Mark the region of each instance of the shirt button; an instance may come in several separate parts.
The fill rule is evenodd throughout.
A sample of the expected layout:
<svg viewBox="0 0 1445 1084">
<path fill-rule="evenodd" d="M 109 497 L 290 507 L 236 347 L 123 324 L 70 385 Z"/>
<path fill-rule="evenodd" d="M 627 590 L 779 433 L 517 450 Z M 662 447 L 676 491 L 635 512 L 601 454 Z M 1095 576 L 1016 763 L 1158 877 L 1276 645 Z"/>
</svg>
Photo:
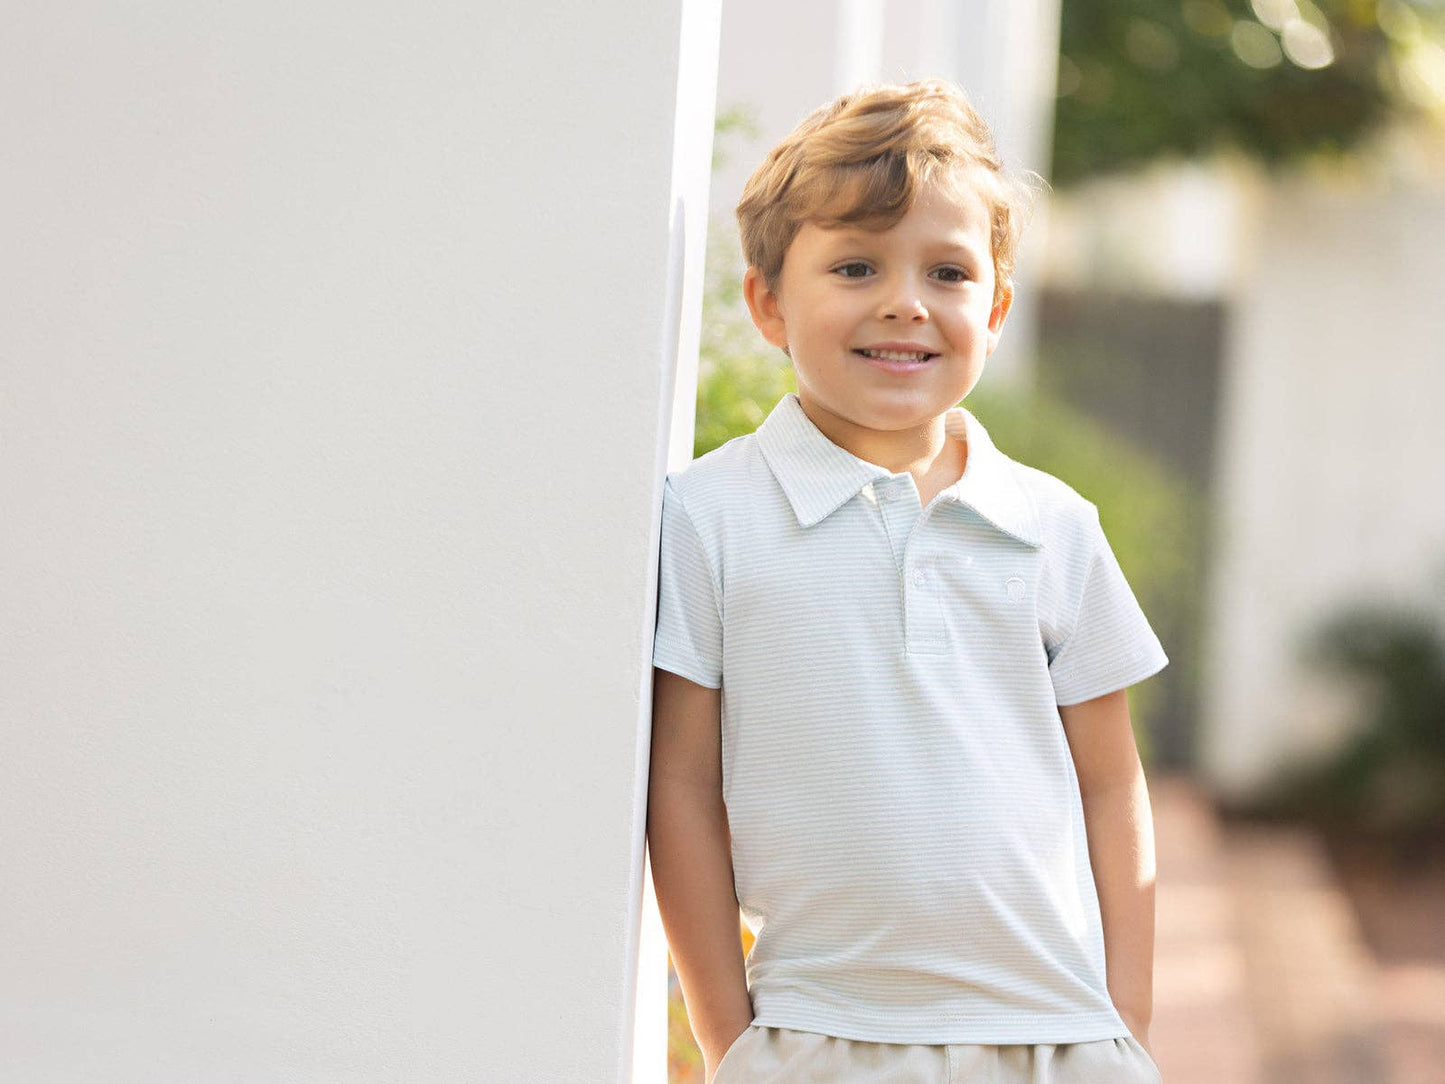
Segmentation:
<svg viewBox="0 0 1445 1084">
<path fill-rule="evenodd" d="M 915 586 L 923 586 L 926 578 L 924 573 L 921 571 L 914 571 L 912 579 Z"/>
</svg>

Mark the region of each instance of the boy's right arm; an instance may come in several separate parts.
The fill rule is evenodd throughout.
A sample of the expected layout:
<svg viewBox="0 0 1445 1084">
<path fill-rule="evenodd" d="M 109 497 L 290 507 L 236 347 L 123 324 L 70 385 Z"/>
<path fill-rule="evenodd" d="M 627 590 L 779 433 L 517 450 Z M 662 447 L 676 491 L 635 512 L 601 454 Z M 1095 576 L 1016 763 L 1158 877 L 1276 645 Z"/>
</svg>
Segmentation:
<svg viewBox="0 0 1445 1084">
<path fill-rule="evenodd" d="M 705 1058 L 705 1079 L 710 1081 L 727 1048 L 754 1020 L 747 986 L 728 826 L 722 790 L 720 690 L 705 687 L 663 669 L 655 668 L 647 824 L 647 836 L 655 892 L 674 967 L 683 991 L 692 1029 Z"/>
</svg>

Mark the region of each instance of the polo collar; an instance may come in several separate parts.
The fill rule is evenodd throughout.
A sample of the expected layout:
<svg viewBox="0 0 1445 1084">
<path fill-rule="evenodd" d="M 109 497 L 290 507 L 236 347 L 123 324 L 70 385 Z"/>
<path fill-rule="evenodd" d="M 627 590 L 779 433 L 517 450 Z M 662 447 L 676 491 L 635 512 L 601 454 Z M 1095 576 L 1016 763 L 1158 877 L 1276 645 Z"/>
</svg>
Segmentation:
<svg viewBox="0 0 1445 1084">
<path fill-rule="evenodd" d="M 871 483 L 894 476 L 887 469 L 859 458 L 829 440 L 806 415 L 795 392 L 784 394 L 757 430 L 758 443 L 764 457 L 786 495 L 801 526 L 810 527 L 825 518 Z M 950 437 L 966 439 L 968 452 L 964 475 L 941 493 L 941 500 L 963 503 L 1003 532 L 1031 546 L 1040 546 L 1041 537 L 1037 511 L 1015 474 L 1010 460 L 996 448 L 982 424 L 962 406 L 949 409 L 944 422 Z"/>
</svg>

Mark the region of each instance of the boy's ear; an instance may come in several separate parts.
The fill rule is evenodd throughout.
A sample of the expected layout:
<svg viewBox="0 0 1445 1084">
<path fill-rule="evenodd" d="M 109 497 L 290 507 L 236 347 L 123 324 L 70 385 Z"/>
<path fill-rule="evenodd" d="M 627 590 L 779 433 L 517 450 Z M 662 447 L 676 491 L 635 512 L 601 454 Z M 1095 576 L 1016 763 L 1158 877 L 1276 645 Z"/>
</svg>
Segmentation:
<svg viewBox="0 0 1445 1084">
<path fill-rule="evenodd" d="M 987 354 L 991 355 L 997 347 L 1006 317 L 1011 307 L 1014 295 L 1013 287 L 1010 283 L 1002 289 L 999 296 L 990 313 L 988 328 Z"/>
<path fill-rule="evenodd" d="M 780 311 L 776 292 L 768 285 L 764 276 L 758 268 L 751 266 L 745 272 L 742 283 L 743 293 L 753 322 L 765 339 L 774 346 L 787 350 L 787 335 L 785 321 Z"/>
</svg>

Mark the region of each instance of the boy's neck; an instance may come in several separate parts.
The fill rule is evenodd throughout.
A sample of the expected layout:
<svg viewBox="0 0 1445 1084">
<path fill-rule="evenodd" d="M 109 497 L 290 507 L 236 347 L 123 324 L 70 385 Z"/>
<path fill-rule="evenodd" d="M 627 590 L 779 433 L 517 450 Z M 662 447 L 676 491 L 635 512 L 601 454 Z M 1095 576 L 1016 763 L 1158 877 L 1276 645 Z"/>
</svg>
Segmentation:
<svg viewBox="0 0 1445 1084">
<path fill-rule="evenodd" d="M 912 475 L 925 507 L 934 494 L 957 481 L 966 467 L 968 449 L 965 440 L 948 437 L 943 416 L 932 419 L 926 426 L 890 432 L 867 429 L 853 425 L 825 412 L 813 410 L 804 405 L 804 411 L 817 428 L 834 443 L 858 458 L 884 468 L 894 474 L 905 473 Z"/>
</svg>

